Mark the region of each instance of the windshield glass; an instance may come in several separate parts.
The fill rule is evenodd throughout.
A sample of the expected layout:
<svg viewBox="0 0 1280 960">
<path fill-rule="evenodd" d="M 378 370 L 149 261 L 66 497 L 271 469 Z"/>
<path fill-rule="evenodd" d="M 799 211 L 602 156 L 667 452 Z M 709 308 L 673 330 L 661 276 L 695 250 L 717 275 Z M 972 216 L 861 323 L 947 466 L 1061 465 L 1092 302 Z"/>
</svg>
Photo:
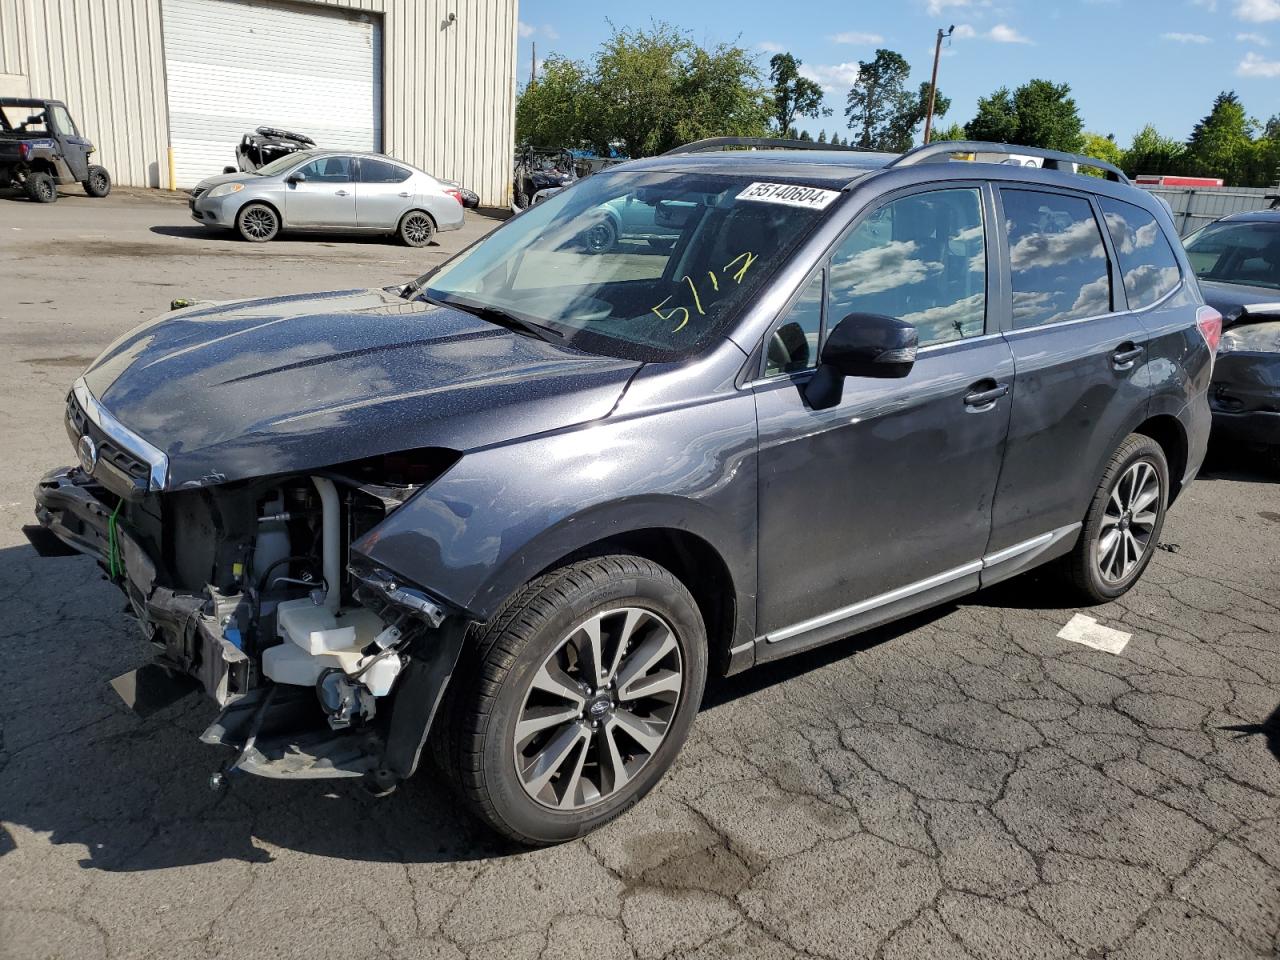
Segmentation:
<svg viewBox="0 0 1280 960">
<path fill-rule="evenodd" d="M 532 207 L 418 283 L 422 293 L 433 301 L 505 312 L 547 327 L 581 349 L 636 360 L 675 360 L 695 354 L 727 326 L 840 196 L 838 192 L 801 185 L 763 184 L 749 178 L 697 173 L 618 172 L 595 175 Z"/>
<path fill-rule="evenodd" d="M 1245 285 L 1280 289 L 1280 222 L 1252 221 L 1211 223 L 1187 239 L 1186 248 L 1195 273 L 1200 279 Z"/>
<path fill-rule="evenodd" d="M 305 162 L 315 151 L 297 151 L 277 159 L 258 168 L 255 172 L 260 176 L 271 176 L 285 171 L 296 165 Z"/>
</svg>

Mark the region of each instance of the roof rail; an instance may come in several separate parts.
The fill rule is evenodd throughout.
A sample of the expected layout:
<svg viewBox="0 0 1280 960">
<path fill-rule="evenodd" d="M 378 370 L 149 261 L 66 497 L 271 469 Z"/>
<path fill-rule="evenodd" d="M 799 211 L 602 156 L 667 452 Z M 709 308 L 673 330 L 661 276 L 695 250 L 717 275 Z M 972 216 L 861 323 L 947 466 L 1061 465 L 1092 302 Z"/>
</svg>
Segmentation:
<svg viewBox="0 0 1280 960">
<path fill-rule="evenodd" d="M 810 141 L 780 138 L 722 136 L 703 139 L 678 146 L 665 152 L 663 156 L 686 154 L 718 150 L 728 147 L 748 147 L 760 149 L 842 150 L 856 152 L 868 152 L 866 148 L 855 146 L 835 145 Z"/>
<path fill-rule="evenodd" d="M 889 167 L 914 165 L 925 162 L 938 162 L 954 154 L 973 153 L 977 154 L 986 153 L 1037 157 L 1044 160 L 1043 168 L 1056 170 L 1069 163 L 1084 166 L 1091 166 L 1103 172 L 1108 180 L 1127 184 L 1131 181 L 1121 170 L 1112 164 L 1096 158 L 1041 148 L 981 141 L 936 141 L 913 149 L 888 164 Z"/>
</svg>

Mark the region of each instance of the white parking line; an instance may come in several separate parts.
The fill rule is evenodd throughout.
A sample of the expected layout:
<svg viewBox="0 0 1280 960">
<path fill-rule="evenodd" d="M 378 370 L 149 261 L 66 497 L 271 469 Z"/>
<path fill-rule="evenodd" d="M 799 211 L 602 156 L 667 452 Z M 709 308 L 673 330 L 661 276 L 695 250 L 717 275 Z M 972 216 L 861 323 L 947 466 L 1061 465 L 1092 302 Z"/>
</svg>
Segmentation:
<svg viewBox="0 0 1280 960">
<path fill-rule="evenodd" d="M 1087 646 L 1113 654 L 1121 653 L 1131 638 L 1131 634 L 1100 625 L 1094 618 L 1081 614 L 1075 614 L 1057 635 L 1061 639 Z"/>
</svg>

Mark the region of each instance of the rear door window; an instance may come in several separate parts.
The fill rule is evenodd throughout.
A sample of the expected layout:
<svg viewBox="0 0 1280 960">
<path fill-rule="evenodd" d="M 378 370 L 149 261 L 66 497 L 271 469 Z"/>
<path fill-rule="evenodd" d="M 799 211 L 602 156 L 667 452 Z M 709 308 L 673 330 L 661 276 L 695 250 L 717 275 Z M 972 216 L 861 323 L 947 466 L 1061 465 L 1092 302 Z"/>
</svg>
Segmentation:
<svg viewBox="0 0 1280 960">
<path fill-rule="evenodd" d="M 359 170 L 359 180 L 363 183 L 399 183 L 408 179 L 411 174 L 409 170 L 398 165 L 375 159 L 366 157 L 360 159 Z"/>
<path fill-rule="evenodd" d="M 1122 272 L 1129 308 L 1135 310 L 1149 306 L 1173 291 L 1180 281 L 1179 266 L 1166 236 L 1153 214 L 1135 205 L 1102 196 L 1099 201 Z"/>
<path fill-rule="evenodd" d="M 1107 253 L 1092 205 L 1082 197 L 1018 189 L 1001 189 L 1009 247 L 1014 329 L 1020 329 L 1111 313 L 1112 306 Z"/>
</svg>

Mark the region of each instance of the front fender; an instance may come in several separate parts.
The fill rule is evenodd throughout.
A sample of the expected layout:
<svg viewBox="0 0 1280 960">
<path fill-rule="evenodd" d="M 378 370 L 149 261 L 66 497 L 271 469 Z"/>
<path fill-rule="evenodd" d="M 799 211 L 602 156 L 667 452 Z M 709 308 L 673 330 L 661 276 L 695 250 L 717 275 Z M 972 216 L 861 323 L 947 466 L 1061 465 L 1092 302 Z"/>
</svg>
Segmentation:
<svg viewBox="0 0 1280 960">
<path fill-rule="evenodd" d="M 756 574 L 756 438 L 754 404 L 749 394 L 735 394 L 720 399 L 629 419 L 608 419 L 467 454 L 441 478 L 352 545 L 352 551 L 412 582 L 476 619 L 488 619 L 511 593 L 542 570 L 602 539 L 652 528 L 679 529 L 705 540 L 724 560 L 733 579 L 739 610 L 753 618 Z"/>
</svg>

